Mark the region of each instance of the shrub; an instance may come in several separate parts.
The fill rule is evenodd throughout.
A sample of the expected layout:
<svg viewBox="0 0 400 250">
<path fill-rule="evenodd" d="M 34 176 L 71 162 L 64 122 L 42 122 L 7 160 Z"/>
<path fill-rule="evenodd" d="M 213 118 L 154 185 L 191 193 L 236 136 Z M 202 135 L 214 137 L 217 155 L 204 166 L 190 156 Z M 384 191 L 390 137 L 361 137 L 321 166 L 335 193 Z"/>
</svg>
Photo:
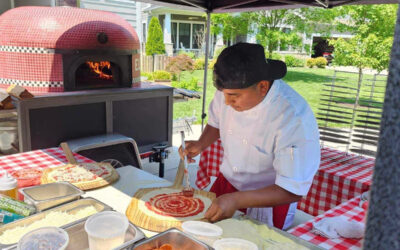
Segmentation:
<svg viewBox="0 0 400 250">
<path fill-rule="evenodd" d="M 188 89 L 191 90 L 195 91 L 199 90 L 198 81 L 198 79 L 194 77 L 192 77 L 190 81 L 188 83 Z"/>
<path fill-rule="evenodd" d="M 203 58 L 199 58 L 195 60 L 194 63 L 194 69 L 197 70 L 203 70 L 205 65 L 205 59 Z"/>
<path fill-rule="evenodd" d="M 223 47 L 216 49 L 214 52 L 214 56 L 212 57 L 216 59 L 220 54 L 226 47 L 227 46 L 221 46 Z"/>
<path fill-rule="evenodd" d="M 311 52 L 311 50 L 310 52 L 311 48 L 310 44 L 305 44 L 304 47 L 304 51 L 308 53 Z"/>
<path fill-rule="evenodd" d="M 288 68 L 289 67 L 294 67 L 295 61 L 295 57 L 290 55 L 286 55 L 285 58 L 285 62 Z"/>
<path fill-rule="evenodd" d="M 305 63 L 304 60 L 291 55 L 286 55 L 285 58 L 285 62 L 288 67 L 303 67 Z"/>
<path fill-rule="evenodd" d="M 153 79 L 156 80 L 171 80 L 172 78 L 171 73 L 170 73 L 166 71 L 161 70 L 153 72 Z"/>
<path fill-rule="evenodd" d="M 296 67 L 304 67 L 305 65 L 305 59 L 300 58 L 296 58 Z"/>
<path fill-rule="evenodd" d="M 153 79 L 153 74 L 149 72 L 141 72 L 141 76 L 146 77 L 148 78 L 146 79 L 150 81 L 155 79 Z"/>
<path fill-rule="evenodd" d="M 211 59 L 213 60 L 209 60 L 208 65 L 208 69 L 209 69 L 213 70 L 214 68 L 215 62 L 216 64 L 217 59 Z"/>
<path fill-rule="evenodd" d="M 327 66 L 328 62 L 326 58 L 322 57 L 318 57 L 316 58 L 315 59 L 315 65 L 319 68 L 325 68 Z"/>
<path fill-rule="evenodd" d="M 185 54 L 181 54 L 174 57 L 170 58 L 168 63 L 166 67 L 166 70 L 171 73 L 177 75 L 179 75 L 181 71 L 193 71 L 194 69 L 194 62 L 190 57 Z"/>
<path fill-rule="evenodd" d="M 180 51 L 179 50 L 178 55 L 186 55 L 190 57 L 191 59 L 195 59 L 196 56 L 194 52 Z"/>
<path fill-rule="evenodd" d="M 282 55 L 281 55 L 278 53 L 272 53 L 270 60 L 271 59 L 278 60 L 282 60 Z"/>
<path fill-rule="evenodd" d="M 310 58 L 306 60 L 306 66 L 310 68 L 313 68 L 316 64 L 316 60 L 314 58 Z"/>
<path fill-rule="evenodd" d="M 197 91 L 199 90 L 198 81 L 198 79 L 194 77 L 192 77 L 191 80 L 187 81 L 183 81 L 179 82 L 175 81 L 172 82 L 172 86 L 176 88 L 181 88 L 190 90 Z"/>
<path fill-rule="evenodd" d="M 145 48 L 146 50 L 146 55 L 161 54 L 165 54 L 165 46 L 163 38 L 163 33 L 161 27 L 161 26 L 157 17 L 152 17 L 152 18 L 149 25 L 148 31 L 148 35 Z"/>
</svg>

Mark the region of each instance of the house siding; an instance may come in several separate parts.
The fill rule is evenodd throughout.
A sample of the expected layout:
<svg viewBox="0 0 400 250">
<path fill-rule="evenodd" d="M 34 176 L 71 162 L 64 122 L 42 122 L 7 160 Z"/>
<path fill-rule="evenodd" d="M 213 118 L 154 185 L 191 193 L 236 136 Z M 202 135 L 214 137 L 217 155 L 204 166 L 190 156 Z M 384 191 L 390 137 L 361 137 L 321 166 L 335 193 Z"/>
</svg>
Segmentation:
<svg viewBox="0 0 400 250">
<path fill-rule="evenodd" d="M 53 6 L 51 5 L 55 3 L 51 0 L 14 0 L 14 7 L 29 6 Z M 10 1 L 8 0 L 0 0 L 3 1 Z"/>
<path fill-rule="evenodd" d="M 11 8 L 11 2 L 9 1 L 0 1 L 0 15 Z"/>
<path fill-rule="evenodd" d="M 137 10 L 137 5 L 140 4 L 133 1 L 127 0 L 80 0 L 80 8 L 99 10 L 111 12 L 117 14 L 129 22 L 137 32 L 140 38 L 140 24 L 139 26 L 141 17 Z"/>
</svg>

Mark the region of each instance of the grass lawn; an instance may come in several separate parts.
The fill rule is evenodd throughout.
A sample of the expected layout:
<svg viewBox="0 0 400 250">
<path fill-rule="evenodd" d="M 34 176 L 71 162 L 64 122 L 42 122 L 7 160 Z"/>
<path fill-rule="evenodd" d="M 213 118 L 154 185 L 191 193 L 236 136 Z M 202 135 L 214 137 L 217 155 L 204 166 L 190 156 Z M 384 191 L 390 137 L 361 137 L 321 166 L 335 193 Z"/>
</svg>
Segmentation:
<svg viewBox="0 0 400 250">
<path fill-rule="evenodd" d="M 312 108 L 314 114 L 318 115 L 320 104 L 324 94 L 329 94 L 329 92 L 322 90 L 331 88 L 324 85 L 329 85 L 331 84 L 334 71 L 330 69 L 288 68 L 288 72 L 283 80 L 289 84 L 293 88 L 301 95 L 302 95 Z M 173 119 L 192 116 L 194 111 L 197 118 L 197 123 L 201 123 L 202 99 L 195 99 L 187 102 L 175 103 L 173 109 Z M 351 74 L 339 72 L 336 76 L 336 82 L 340 84 L 357 88 L 358 74 Z M 206 97 L 206 113 L 208 113 L 208 107 L 213 97 L 216 90 L 213 85 L 212 80 L 212 71 L 209 69 L 208 74 Z M 366 85 L 371 83 L 373 75 L 364 75 L 363 86 L 361 90 L 360 98 L 361 102 L 369 97 L 371 87 Z M 182 72 L 181 80 L 189 80 L 193 77 L 196 77 L 202 84 L 204 72 L 203 70 L 198 70 L 193 72 Z M 342 93 L 332 98 L 339 102 L 345 107 L 347 106 L 352 108 L 355 101 L 354 98 L 346 98 L 346 93 Z M 326 126 L 335 127 L 343 127 L 342 124 L 329 122 Z M 383 102 L 383 93 L 379 96 L 374 98 L 374 101 Z M 380 78 L 382 81 L 378 83 L 382 86 L 385 82 L 385 78 Z M 204 91 L 201 87 L 200 92 Z M 349 96 L 353 96 L 350 92 Z M 360 109 L 364 109 L 364 107 L 360 107 Z"/>
</svg>

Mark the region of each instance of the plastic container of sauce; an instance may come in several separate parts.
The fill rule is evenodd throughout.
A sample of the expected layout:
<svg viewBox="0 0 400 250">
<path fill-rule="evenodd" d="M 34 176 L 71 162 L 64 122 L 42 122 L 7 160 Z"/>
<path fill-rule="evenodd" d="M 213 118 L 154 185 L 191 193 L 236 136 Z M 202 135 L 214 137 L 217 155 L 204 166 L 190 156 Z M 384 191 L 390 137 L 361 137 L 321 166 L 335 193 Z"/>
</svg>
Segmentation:
<svg viewBox="0 0 400 250">
<path fill-rule="evenodd" d="M 17 181 L 14 177 L 10 175 L 7 172 L 0 177 L 0 194 L 7 196 L 11 198 L 16 199 L 17 197 Z"/>
</svg>

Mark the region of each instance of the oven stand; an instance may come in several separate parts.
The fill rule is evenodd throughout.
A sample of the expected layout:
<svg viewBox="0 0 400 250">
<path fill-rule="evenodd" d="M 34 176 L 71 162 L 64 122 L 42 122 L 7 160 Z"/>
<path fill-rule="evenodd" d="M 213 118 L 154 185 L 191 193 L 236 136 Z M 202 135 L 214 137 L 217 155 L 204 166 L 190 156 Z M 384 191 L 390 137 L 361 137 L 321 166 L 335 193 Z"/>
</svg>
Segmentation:
<svg viewBox="0 0 400 250">
<path fill-rule="evenodd" d="M 153 147 L 154 153 L 152 153 L 149 157 L 149 162 L 159 162 L 159 177 L 163 178 L 164 176 L 165 160 L 166 158 L 167 160 L 169 151 L 165 149 L 169 146 L 166 144 L 160 144 Z"/>
</svg>

